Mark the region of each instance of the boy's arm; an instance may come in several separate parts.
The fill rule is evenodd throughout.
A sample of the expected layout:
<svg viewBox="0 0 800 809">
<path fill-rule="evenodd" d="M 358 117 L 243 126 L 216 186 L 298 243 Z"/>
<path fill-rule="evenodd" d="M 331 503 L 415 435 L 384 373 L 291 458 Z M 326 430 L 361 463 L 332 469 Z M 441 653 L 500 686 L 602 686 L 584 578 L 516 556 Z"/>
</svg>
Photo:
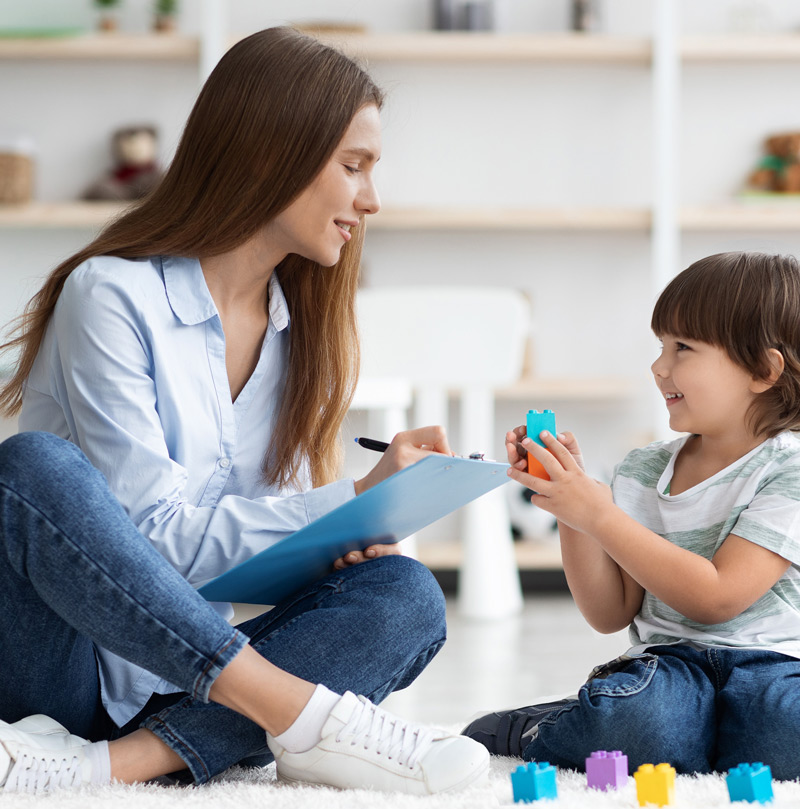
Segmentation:
<svg viewBox="0 0 800 809">
<path fill-rule="evenodd" d="M 533 496 L 533 502 L 573 529 L 590 535 L 609 556 L 646 590 L 689 619 L 708 625 L 724 622 L 739 614 L 766 593 L 785 573 L 791 563 L 777 554 L 731 533 L 711 560 L 677 546 L 638 523 L 613 504 L 605 487 L 588 477 L 580 468 L 567 450 L 553 436 L 542 436 L 549 452 L 526 440 L 522 444 L 535 454 L 550 475 L 550 482 L 523 474 L 519 469 L 511 469 L 509 475 L 540 493 Z"/>
<path fill-rule="evenodd" d="M 563 567 L 569 588 L 577 606 L 588 623 L 597 631 L 608 633 L 618 631 L 628 626 L 640 608 L 644 590 L 615 562 L 595 539 L 558 520 Z M 506 448 L 509 462 L 513 468 L 523 472 L 527 470 L 527 454 L 518 450 L 518 446 L 525 436 L 525 428 L 518 428 L 506 435 Z M 573 435 L 567 432 L 559 434 L 558 440 L 572 456 L 579 468 L 583 471 L 583 462 L 579 446 Z"/>
<path fill-rule="evenodd" d="M 598 632 L 611 633 L 626 628 L 631 622 L 640 609 L 644 593 L 643 589 L 603 548 L 594 538 L 559 521 L 558 525 L 561 542 L 562 561 L 568 585 L 577 606 L 588 623 Z"/>
</svg>

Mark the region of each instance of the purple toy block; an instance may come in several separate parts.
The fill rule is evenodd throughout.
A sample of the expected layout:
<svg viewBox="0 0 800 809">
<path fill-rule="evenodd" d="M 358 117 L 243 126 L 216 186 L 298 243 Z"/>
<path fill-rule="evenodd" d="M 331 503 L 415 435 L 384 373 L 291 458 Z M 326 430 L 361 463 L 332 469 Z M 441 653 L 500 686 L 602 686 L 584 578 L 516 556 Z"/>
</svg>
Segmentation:
<svg viewBox="0 0 800 809">
<path fill-rule="evenodd" d="M 590 758 L 585 758 L 585 763 L 588 787 L 602 790 L 617 789 L 624 787 L 628 779 L 628 758 L 619 751 L 593 751 Z"/>
</svg>

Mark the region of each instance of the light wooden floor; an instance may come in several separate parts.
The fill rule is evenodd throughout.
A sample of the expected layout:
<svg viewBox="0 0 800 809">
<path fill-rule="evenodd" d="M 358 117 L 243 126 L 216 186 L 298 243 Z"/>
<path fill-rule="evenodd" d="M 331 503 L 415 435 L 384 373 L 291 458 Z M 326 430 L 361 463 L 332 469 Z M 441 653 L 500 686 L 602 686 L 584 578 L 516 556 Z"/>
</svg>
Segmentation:
<svg viewBox="0 0 800 809">
<path fill-rule="evenodd" d="M 438 655 L 412 686 L 391 696 L 383 705 L 407 719 L 447 725 L 463 722 L 478 712 L 499 708 L 517 707 L 539 701 L 541 697 L 574 693 L 595 665 L 612 659 L 628 649 L 627 632 L 604 636 L 594 631 L 586 624 L 568 594 L 525 598 L 523 613 L 512 618 L 496 621 L 478 621 L 459 618 L 455 600 L 448 600 L 448 641 Z"/>
</svg>

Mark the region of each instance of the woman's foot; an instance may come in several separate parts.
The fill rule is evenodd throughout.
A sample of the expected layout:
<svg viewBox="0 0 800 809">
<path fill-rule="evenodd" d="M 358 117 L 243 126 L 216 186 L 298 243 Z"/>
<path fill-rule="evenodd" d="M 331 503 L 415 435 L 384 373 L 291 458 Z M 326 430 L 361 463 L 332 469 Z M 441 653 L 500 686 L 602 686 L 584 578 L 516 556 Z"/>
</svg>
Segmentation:
<svg viewBox="0 0 800 809">
<path fill-rule="evenodd" d="M 41 715 L 33 715 L 13 724 L 0 721 L 0 792 L 41 793 L 60 788 L 81 786 L 93 783 L 106 783 L 110 781 L 110 770 L 107 742 L 93 743 L 71 734 L 54 719 Z"/>
<path fill-rule="evenodd" d="M 321 740 L 304 752 L 290 752 L 269 735 L 267 740 L 276 762 L 278 778 L 283 781 L 324 785 L 340 788 L 367 788 L 381 791 L 425 795 L 459 790 L 485 779 L 489 766 L 489 758 L 486 750 L 479 744 L 470 739 L 406 722 L 374 705 L 366 699 L 347 692 L 334 706 L 321 730 Z"/>
</svg>

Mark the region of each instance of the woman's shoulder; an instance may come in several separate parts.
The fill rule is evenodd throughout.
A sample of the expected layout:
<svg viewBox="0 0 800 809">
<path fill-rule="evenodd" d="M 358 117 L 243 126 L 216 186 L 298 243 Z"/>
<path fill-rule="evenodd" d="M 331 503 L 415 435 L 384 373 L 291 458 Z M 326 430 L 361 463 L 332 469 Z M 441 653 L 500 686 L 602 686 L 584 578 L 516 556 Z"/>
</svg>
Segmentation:
<svg viewBox="0 0 800 809">
<path fill-rule="evenodd" d="M 146 303 L 151 305 L 154 297 L 164 297 L 164 284 L 159 257 L 134 259 L 111 256 L 95 256 L 78 265 L 66 279 L 60 298 L 60 308 L 82 309 L 90 303 L 94 305 L 104 302 L 110 306 L 123 305 L 138 309 Z"/>
<path fill-rule="evenodd" d="M 65 288 L 70 287 L 84 288 L 102 283 L 123 288 L 132 288 L 161 279 L 160 262 L 159 257 L 138 258 L 134 259 L 103 255 L 91 257 L 76 267 L 66 279 Z"/>
</svg>

